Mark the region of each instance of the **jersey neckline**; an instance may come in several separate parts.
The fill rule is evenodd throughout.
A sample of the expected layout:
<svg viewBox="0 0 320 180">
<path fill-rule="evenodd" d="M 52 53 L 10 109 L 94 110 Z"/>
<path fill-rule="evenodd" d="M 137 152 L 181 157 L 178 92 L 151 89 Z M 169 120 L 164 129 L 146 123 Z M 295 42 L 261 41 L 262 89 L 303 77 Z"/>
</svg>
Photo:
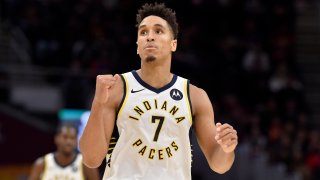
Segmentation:
<svg viewBox="0 0 320 180">
<path fill-rule="evenodd" d="M 75 162 L 78 157 L 78 153 L 75 153 L 75 157 L 72 159 L 73 160 L 68 163 L 69 164 L 63 165 L 58 162 L 57 156 L 56 158 L 56 153 L 57 152 L 53 153 L 53 157 L 55 162 L 59 167 L 64 168 L 68 167 L 69 166 Z"/>
<path fill-rule="evenodd" d="M 137 70 L 132 70 L 131 72 L 136 80 L 144 87 L 158 94 L 168 89 L 173 86 L 177 79 L 177 75 L 173 74 L 173 78 L 172 79 L 169 83 L 164 86 L 160 88 L 156 88 L 143 81 L 140 77 L 136 71 Z"/>
</svg>

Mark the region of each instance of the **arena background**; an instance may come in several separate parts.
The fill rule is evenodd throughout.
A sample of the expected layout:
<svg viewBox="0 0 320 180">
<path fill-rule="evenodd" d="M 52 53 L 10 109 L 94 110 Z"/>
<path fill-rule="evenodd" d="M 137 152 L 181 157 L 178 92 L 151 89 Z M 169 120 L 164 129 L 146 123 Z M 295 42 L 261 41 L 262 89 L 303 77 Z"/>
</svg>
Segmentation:
<svg viewBox="0 0 320 180">
<path fill-rule="evenodd" d="M 285 180 L 320 179 L 320 143 L 319 124 L 320 110 L 320 0 L 180 0 L 163 1 L 176 11 L 180 27 L 177 51 L 174 55 L 172 71 L 176 74 L 189 78 L 192 83 L 206 90 L 213 103 L 216 122 L 230 123 L 238 130 L 239 142 L 236 152 L 236 160 L 230 171 L 223 175 L 219 175 L 211 171 L 193 136 L 193 163 L 192 167 L 193 179 L 206 180 L 212 179 L 223 180 Z M 89 110 L 94 91 L 96 75 L 121 73 L 140 68 L 139 59 L 136 53 L 136 38 L 135 17 L 137 9 L 144 1 L 122 0 L 0 0 L 0 180 L 18 179 L 22 180 L 27 179 L 31 166 L 35 159 L 44 154 L 55 150 L 53 139 L 54 131 L 59 121 L 66 120 L 80 121 L 81 114 Z"/>
</svg>

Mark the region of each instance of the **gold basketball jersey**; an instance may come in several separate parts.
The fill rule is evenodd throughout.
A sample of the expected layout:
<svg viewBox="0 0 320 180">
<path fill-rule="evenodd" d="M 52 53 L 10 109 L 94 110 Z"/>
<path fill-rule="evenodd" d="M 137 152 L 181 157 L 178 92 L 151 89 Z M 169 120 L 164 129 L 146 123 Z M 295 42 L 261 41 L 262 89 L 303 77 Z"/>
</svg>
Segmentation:
<svg viewBox="0 0 320 180">
<path fill-rule="evenodd" d="M 107 165 L 105 170 L 104 179 L 112 180 L 135 179 L 158 180 L 181 179 L 186 180 L 191 178 L 191 148 L 189 134 L 190 128 L 192 125 L 192 115 L 189 94 L 189 81 L 181 77 L 174 75 L 170 83 L 159 89 L 154 88 L 143 81 L 139 76 L 135 70 L 121 75 L 124 82 L 124 95 L 116 120 L 116 125 L 115 130 L 118 137 L 113 137 L 110 143 L 107 158 Z"/>
<path fill-rule="evenodd" d="M 69 180 L 82 180 L 84 179 L 82 163 L 82 155 L 77 153 L 76 157 L 73 162 L 66 166 L 62 166 L 58 164 L 54 156 L 54 153 L 49 153 L 44 156 L 45 165 L 45 169 L 43 175 L 41 179 L 44 180 L 54 180 L 58 179 Z"/>
</svg>

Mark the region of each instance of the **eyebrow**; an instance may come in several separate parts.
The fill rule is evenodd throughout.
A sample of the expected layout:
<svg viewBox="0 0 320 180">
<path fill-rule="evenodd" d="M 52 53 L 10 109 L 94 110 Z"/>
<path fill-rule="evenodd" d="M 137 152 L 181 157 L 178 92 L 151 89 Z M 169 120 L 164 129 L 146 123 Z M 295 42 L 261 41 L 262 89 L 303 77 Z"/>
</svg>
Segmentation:
<svg viewBox="0 0 320 180">
<path fill-rule="evenodd" d="M 162 28 L 166 28 L 162 25 L 160 24 L 155 24 L 154 26 Z M 140 30 L 142 28 L 146 27 L 146 25 L 141 25 L 141 27 L 140 25 L 138 29 Z"/>
</svg>

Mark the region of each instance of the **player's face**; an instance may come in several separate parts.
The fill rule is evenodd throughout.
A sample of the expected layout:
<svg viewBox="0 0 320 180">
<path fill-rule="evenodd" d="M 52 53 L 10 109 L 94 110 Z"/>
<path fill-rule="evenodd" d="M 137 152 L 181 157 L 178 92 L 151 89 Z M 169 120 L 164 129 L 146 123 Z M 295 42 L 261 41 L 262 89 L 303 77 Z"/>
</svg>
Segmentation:
<svg viewBox="0 0 320 180">
<path fill-rule="evenodd" d="M 74 128 L 66 127 L 62 127 L 60 134 L 56 135 L 55 141 L 57 146 L 58 151 L 60 151 L 65 154 L 70 154 L 74 152 L 77 146 L 77 136 L 76 131 Z"/>
<path fill-rule="evenodd" d="M 173 39 L 173 35 L 169 25 L 165 20 L 157 16 L 149 16 L 145 18 L 140 24 L 138 28 L 137 49 L 139 55 L 141 59 L 147 61 L 147 62 L 156 60 L 157 59 L 168 59 L 171 57 L 171 53 L 175 51 L 177 46 L 177 41 Z"/>
</svg>

